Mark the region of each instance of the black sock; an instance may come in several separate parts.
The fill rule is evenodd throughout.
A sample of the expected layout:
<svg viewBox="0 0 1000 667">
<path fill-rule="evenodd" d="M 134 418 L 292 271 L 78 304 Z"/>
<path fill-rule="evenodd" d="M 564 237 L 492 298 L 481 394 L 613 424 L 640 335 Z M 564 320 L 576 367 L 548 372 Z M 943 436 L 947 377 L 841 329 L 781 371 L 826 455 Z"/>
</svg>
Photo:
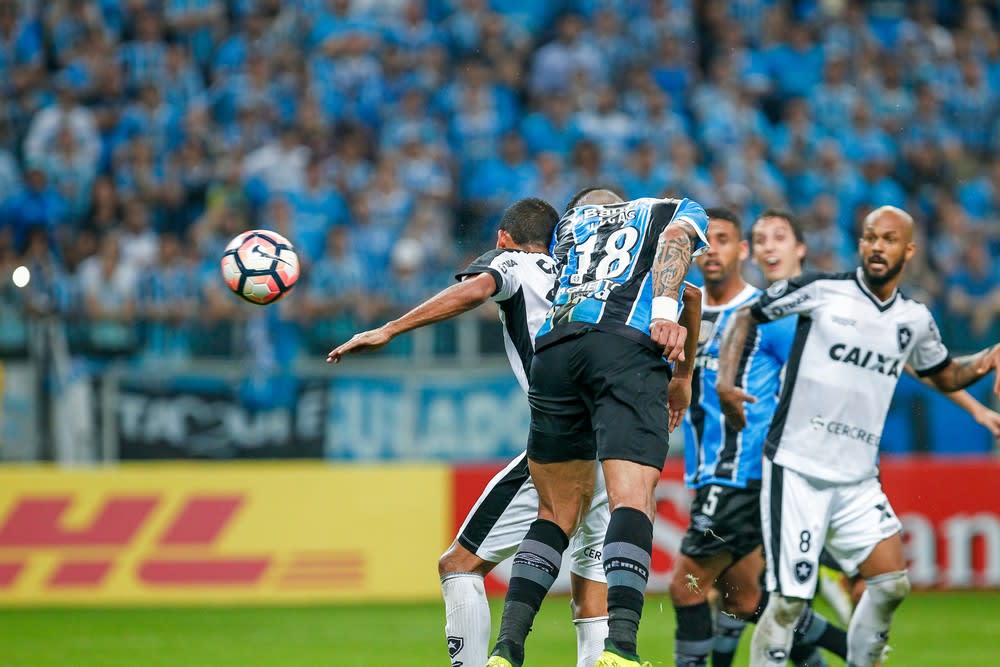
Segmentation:
<svg viewBox="0 0 1000 667">
<path fill-rule="evenodd" d="M 675 613 L 677 620 L 677 625 L 675 633 L 675 666 L 680 667 L 704 667 L 707 663 L 708 655 L 712 651 L 713 643 L 713 632 L 711 611 L 707 601 L 694 605 L 675 607 Z"/>
<path fill-rule="evenodd" d="M 633 508 L 621 507 L 611 513 L 603 551 L 603 565 L 608 585 L 609 632 L 605 647 L 633 660 L 637 657 L 636 637 L 643 606 L 645 588 L 648 580 L 651 557 L 653 525 L 646 514 Z"/>
<path fill-rule="evenodd" d="M 798 621 L 796 627 L 793 642 L 793 649 L 797 646 L 821 647 L 833 653 L 842 659 L 846 660 L 847 650 L 847 636 L 846 631 L 834 625 L 810 607 L 807 607 Z"/>
<path fill-rule="evenodd" d="M 497 642 L 492 654 L 504 657 L 518 667 L 524 662 L 524 644 L 534 619 L 546 594 L 558 575 L 563 553 L 568 545 L 568 538 L 559 526 L 547 520 L 536 519 L 527 532 L 514 559 Z"/>
<path fill-rule="evenodd" d="M 712 652 L 712 667 L 731 667 L 742 634 L 747 623 L 743 620 L 720 611 L 716 617 L 716 625 L 713 639 Z"/>
</svg>

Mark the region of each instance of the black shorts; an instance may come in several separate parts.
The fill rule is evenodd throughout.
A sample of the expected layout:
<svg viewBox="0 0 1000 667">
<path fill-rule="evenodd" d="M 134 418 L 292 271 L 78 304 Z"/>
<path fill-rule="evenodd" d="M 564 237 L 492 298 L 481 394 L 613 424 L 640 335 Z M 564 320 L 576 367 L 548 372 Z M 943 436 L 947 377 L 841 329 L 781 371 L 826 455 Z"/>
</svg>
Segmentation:
<svg viewBox="0 0 1000 667">
<path fill-rule="evenodd" d="M 741 489 L 718 485 L 707 485 L 697 489 L 691 510 L 691 522 L 681 544 L 680 553 L 695 559 L 707 557 L 723 552 L 731 553 L 737 561 L 763 544 L 762 537 L 759 488 Z"/>
<path fill-rule="evenodd" d="M 529 458 L 543 464 L 583 459 L 622 459 L 662 469 L 669 447 L 667 392 L 670 376 L 669 366 L 662 356 L 648 347 L 620 335 L 593 330 L 589 330 L 537 351 L 530 367 L 529 401 L 531 408 L 531 425 L 527 448 Z"/>
</svg>

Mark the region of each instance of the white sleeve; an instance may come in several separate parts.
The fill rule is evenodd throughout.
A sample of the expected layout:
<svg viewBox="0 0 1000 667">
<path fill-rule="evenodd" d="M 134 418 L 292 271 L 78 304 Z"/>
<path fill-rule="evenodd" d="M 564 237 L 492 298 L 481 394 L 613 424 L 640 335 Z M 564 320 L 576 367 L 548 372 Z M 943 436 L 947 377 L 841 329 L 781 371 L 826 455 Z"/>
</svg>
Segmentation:
<svg viewBox="0 0 1000 667">
<path fill-rule="evenodd" d="M 483 254 L 462 271 L 456 274 L 455 279 L 460 280 L 466 277 L 486 273 L 492 275 L 496 283 L 497 287 L 491 298 L 494 302 L 502 302 L 512 297 L 520 288 L 521 284 L 516 253 L 504 250 L 494 250 Z"/>
<path fill-rule="evenodd" d="M 917 327 L 918 331 L 914 332 L 917 341 L 911 350 L 908 361 L 920 377 L 932 375 L 945 368 L 951 361 L 950 353 L 942 341 L 940 333 L 932 315 L 925 307 L 926 320 Z M 900 327 L 900 335 L 905 335 Z"/>
</svg>

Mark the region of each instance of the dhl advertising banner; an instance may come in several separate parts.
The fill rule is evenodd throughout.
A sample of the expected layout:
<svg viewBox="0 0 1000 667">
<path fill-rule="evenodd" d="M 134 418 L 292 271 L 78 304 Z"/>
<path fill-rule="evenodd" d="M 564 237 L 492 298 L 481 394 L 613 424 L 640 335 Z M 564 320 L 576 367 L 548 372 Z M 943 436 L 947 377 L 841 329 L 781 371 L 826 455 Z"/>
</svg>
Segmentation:
<svg viewBox="0 0 1000 667">
<path fill-rule="evenodd" d="M 336 467 L 320 464 L 136 464 L 92 470 L 62 470 L 46 467 L 0 467 L 0 605 L 68 604 L 261 603 L 388 599 L 429 599 L 440 594 L 435 561 L 450 538 L 451 472 L 443 466 Z"/>
<path fill-rule="evenodd" d="M 923 588 L 1000 588 L 1000 460 L 982 457 L 948 459 L 916 458 L 884 460 L 881 465 L 883 485 L 895 512 L 903 522 L 910 578 L 914 585 Z M 682 483 L 683 470 L 681 461 L 669 460 L 664 470 L 657 491 L 657 514 L 654 524 L 653 554 L 649 584 L 650 591 L 667 592 L 675 557 L 689 522 L 691 493 Z M 455 506 L 453 531 L 457 528 L 487 482 L 501 467 L 490 465 L 455 468 Z M 487 589 L 494 594 L 503 592 L 509 579 L 509 562 L 498 566 L 487 580 Z M 563 567 L 557 588 L 568 592 L 568 567 Z"/>
</svg>

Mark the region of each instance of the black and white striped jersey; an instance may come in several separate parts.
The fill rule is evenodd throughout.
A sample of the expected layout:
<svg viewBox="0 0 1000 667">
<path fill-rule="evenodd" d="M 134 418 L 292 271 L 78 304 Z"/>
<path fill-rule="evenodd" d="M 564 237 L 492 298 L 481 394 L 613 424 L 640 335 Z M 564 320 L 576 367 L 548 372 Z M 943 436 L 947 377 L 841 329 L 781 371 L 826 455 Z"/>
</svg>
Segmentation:
<svg viewBox="0 0 1000 667">
<path fill-rule="evenodd" d="M 838 483 L 848 483 L 876 476 L 879 445 L 885 420 L 898 379 L 908 362 L 920 375 L 934 374 L 945 367 L 951 359 L 927 307 L 896 292 L 883 303 L 866 287 L 860 267 L 856 272 L 839 274 L 808 274 L 773 284 L 750 310 L 759 323 L 797 314 L 798 320 L 778 406 L 767 437 L 765 453 L 773 462 L 815 478 Z"/>
<path fill-rule="evenodd" d="M 534 338 L 546 318 L 556 286 L 557 272 L 555 261 L 546 254 L 507 249 L 496 249 L 483 254 L 455 277 L 460 280 L 467 276 L 489 273 L 495 278 L 497 289 L 492 298 L 499 306 L 501 321 L 503 325 L 505 346 L 511 367 L 524 391 L 528 392 L 528 371 L 534 351 Z"/>
</svg>

